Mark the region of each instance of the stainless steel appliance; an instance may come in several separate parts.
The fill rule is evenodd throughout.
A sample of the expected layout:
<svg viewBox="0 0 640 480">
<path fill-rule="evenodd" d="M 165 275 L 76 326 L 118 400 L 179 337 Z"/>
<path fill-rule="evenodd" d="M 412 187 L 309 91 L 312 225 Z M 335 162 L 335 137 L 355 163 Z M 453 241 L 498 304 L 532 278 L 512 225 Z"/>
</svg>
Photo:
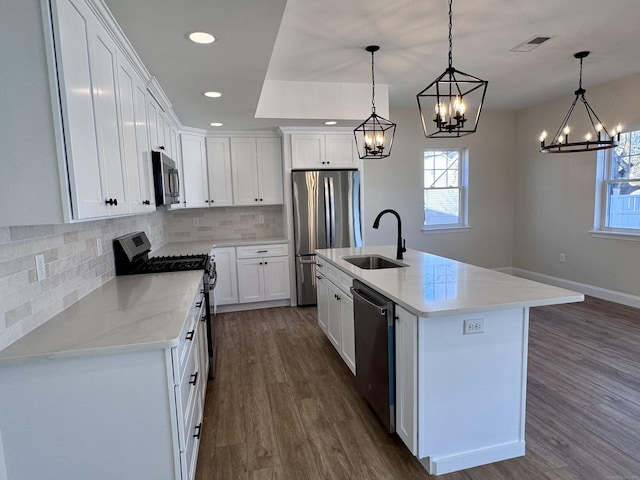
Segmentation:
<svg viewBox="0 0 640 480">
<path fill-rule="evenodd" d="M 366 285 L 355 279 L 351 291 L 353 296 L 354 312 L 356 371 L 356 385 L 359 391 L 383 423 L 391 433 L 396 432 L 395 425 L 395 304 L 391 301 Z"/>
<path fill-rule="evenodd" d="M 216 350 L 215 333 L 211 320 L 210 289 L 215 286 L 216 278 L 215 261 L 211 261 L 208 254 L 181 255 L 154 257 L 148 257 L 151 250 L 151 244 L 145 232 L 135 232 L 113 239 L 113 245 L 116 275 L 122 275 L 154 273 L 194 270 L 203 270 L 203 276 L 201 292 L 202 299 L 205 303 L 205 317 L 201 320 L 206 322 L 207 340 L 209 359 L 209 378 L 213 378 L 215 371 Z M 212 273 L 214 277 L 213 282 L 211 278 Z"/>
<path fill-rule="evenodd" d="M 297 304 L 301 306 L 317 304 L 316 290 L 315 249 L 362 246 L 360 192 L 360 176 L 358 170 L 322 170 L 318 171 L 294 170 L 292 174 L 293 220 L 294 231 L 297 293 Z"/>
<path fill-rule="evenodd" d="M 180 183 L 178 170 L 175 162 L 163 152 L 157 151 L 152 151 L 152 156 L 153 174 L 156 206 L 179 203 L 180 189 Z"/>
</svg>

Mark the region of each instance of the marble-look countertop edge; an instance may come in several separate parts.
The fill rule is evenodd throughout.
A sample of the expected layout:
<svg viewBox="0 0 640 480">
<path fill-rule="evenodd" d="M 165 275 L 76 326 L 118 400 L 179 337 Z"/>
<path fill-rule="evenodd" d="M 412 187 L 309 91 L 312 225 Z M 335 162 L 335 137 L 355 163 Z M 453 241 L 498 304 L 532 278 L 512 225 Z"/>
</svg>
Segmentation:
<svg viewBox="0 0 640 480">
<path fill-rule="evenodd" d="M 218 248 L 241 246 L 246 246 L 268 244 L 280 244 L 289 242 L 288 238 L 280 237 L 270 237 L 266 238 L 225 240 L 212 238 L 207 240 L 172 241 L 165 244 L 157 249 L 150 252 L 151 257 L 170 255 L 202 254 L 210 252 L 212 248 L 220 247 Z"/>
<path fill-rule="evenodd" d="M 336 249 L 322 249 L 316 250 L 316 254 L 320 256 L 346 274 L 361 281 L 370 287 L 380 292 L 395 303 L 416 316 L 427 318 L 480 313 L 498 310 L 553 305 L 583 301 L 584 294 L 559 287 L 549 285 L 500 272 L 475 266 L 427 253 L 408 249 L 405 259 L 398 261 L 409 266 L 396 269 L 382 270 L 367 270 L 356 267 L 341 258 L 346 256 L 375 254 L 395 259 L 396 246 L 379 246 L 377 247 L 360 247 Z M 408 281 L 424 279 L 424 272 L 417 270 L 421 267 L 412 265 L 418 258 L 421 263 L 426 259 L 434 260 L 440 264 L 444 264 L 459 268 L 471 269 L 476 272 L 484 273 L 488 276 L 499 275 L 508 277 L 512 279 L 511 283 L 526 286 L 539 286 L 552 293 L 541 294 L 536 298 L 529 296 L 525 298 L 501 301 L 484 304 L 460 305 L 456 306 L 452 300 L 439 301 L 431 301 L 430 307 L 426 308 L 427 302 L 408 301 L 401 291 L 397 294 L 384 287 L 379 280 L 382 275 L 392 276 L 394 285 L 402 291 L 404 269 L 411 273 L 412 278 Z M 422 303 L 418 307 L 415 303 Z"/>
<path fill-rule="evenodd" d="M 95 356 L 128 352 L 171 348 L 179 344 L 181 333 L 187 321 L 191 318 L 189 313 L 194 299 L 201 289 L 202 271 L 187 271 L 152 274 L 117 276 L 78 301 L 0 352 L 0 366 L 34 361 L 82 356 Z"/>
</svg>

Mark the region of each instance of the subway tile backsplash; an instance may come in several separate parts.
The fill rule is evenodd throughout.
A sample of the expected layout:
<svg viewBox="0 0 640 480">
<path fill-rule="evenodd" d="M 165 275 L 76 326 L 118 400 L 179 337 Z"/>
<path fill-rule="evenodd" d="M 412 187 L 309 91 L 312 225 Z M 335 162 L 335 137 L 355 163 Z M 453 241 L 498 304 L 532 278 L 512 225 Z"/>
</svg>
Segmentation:
<svg viewBox="0 0 640 480">
<path fill-rule="evenodd" d="M 284 237 L 283 205 L 274 206 L 244 207 L 208 208 L 169 212 L 167 216 L 168 242 L 191 241 L 207 241 L 213 239 L 220 241 L 225 240 L 250 240 L 263 238 Z"/>
<path fill-rule="evenodd" d="M 115 271 L 111 239 L 132 231 L 143 230 L 149 235 L 152 243 L 161 245 L 166 242 L 166 225 L 164 212 L 71 224 L 0 227 L 0 350 L 12 343 L 114 277 Z M 44 255 L 46 278 L 38 282 L 36 271 L 35 255 Z M 102 254 L 98 256 L 98 241 L 101 246 Z"/>
<path fill-rule="evenodd" d="M 261 207 L 239 207 L 161 211 L 148 214 L 70 224 L 27 226 L 0 226 L 0 350 L 22 337 L 92 291 L 113 278 L 115 274 L 112 239 L 124 234 L 141 230 L 146 232 L 155 249 L 170 241 L 246 240 L 284 236 L 283 206 L 265 206 Z M 34 256 L 44 255 L 46 279 L 38 281 Z M 98 255 L 98 241 L 101 245 L 102 255 Z"/>
</svg>

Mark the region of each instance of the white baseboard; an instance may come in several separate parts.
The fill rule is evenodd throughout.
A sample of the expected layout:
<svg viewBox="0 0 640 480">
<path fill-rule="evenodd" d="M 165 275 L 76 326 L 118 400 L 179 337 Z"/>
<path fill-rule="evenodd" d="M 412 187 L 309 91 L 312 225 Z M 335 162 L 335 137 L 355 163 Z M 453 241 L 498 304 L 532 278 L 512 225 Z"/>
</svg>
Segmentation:
<svg viewBox="0 0 640 480">
<path fill-rule="evenodd" d="M 419 460 L 428 473 L 435 475 L 440 475 L 465 469 L 518 457 L 525 455 L 525 441 L 520 441 L 508 444 L 491 447 L 461 454 L 437 458 L 426 457 Z"/>
<path fill-rule="evenodd" d="M 265 302 L 261 302 L 247 303 L 237 304 L 221 305 L 217 307 L 217 313 L 226 313 L 231 312 L 252 310 L 268 308 L 287 306 L 291 305 L 291 299 L 285 299 L 283 300 L 278 300 Z"/>
<path fill-rule="evenodd" d="M 516 276 L 580 292 L 584 294 L 605 300 L 637 308 L 640 308 L 640 296 L 633 295 L 622 292 L 615 291 L 595 286 L 573 281 L 551 276 L 513 267 L 502 267 L 494 270 Z"/>
</svg>

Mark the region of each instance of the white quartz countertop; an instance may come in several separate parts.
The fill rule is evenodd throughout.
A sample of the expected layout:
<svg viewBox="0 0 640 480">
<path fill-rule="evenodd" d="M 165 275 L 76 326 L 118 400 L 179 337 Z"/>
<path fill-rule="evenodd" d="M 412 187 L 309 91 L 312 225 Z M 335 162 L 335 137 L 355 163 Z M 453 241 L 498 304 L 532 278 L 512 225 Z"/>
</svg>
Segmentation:
<svg viewBox="0 0 640 480">
<path fill-rule="evenodd" d="M 224 240 L 212 238 L 211 240 L 178 242 L 170 242 L 155 250 L 153 248 L 149 255 L 152 257 L 172 255 L 179 255 L 200 254 L 209 253 L 212 247 L 247 246 L 254 245 L 271 244 L 288 243 L 287 239 L 283 237 L 268 237 L 268 238 Z"/>
<path fill-rule="evenodd" d="M 202 271 L 187 271 L 152 274 L 117 276 L 0 352 L 0 364 L 44 358 L 163 348 L 177 345 L 194 299 L 199 290 L 202 279 Z"/>
<path fill-rule="evenodd" d="M 396 256 L 396 246 L 381 246 L 377 247 L 346 248 L 315 250 L 318 255 L 347 273 L 373 288 L 416 315 L 427 317 L 478 312 L 509 308 L 530 307 L 583 301 L 585 296 L 581 293 L 533 281 L 426 253 L 408 249 L 404 254 L 404 260 L 398 260 L 408 266 L 403 267 L 375 270 L 361 269 L 345 261 L 342 257 L 354 255 L 380 255 L 393 260 Z"/>
</svg>

